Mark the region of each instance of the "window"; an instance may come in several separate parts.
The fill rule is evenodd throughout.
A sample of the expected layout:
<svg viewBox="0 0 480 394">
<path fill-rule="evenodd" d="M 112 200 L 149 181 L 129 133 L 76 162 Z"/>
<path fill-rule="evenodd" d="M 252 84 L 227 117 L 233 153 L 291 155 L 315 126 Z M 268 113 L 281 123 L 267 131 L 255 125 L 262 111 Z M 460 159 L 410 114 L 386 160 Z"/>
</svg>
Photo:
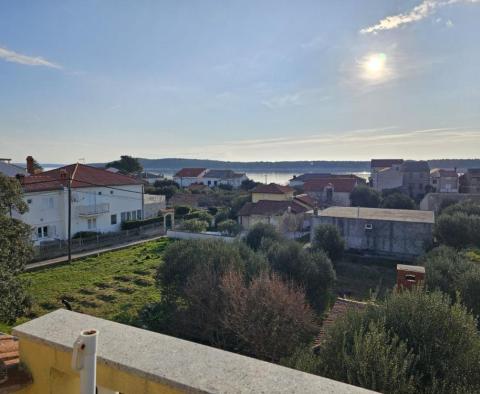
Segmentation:
<svg viewBox="0 0 480 394">
<path fill-rule="evenodd" d="M 121 214 L 121 222 L 125 222 L 126 220 L 126 214 L 127 213 L 123 212 Z"/>
<path fill-rule="evenodd" d="M 126 220 L 129 221 L 131 220 L 131 212 L 127 212 L 126 215 Z"/>
<path fill-rule="evenodd" d="M 114 193 L 114 191 L 112 190 L 110 190 L 110 194 L 113 195 Z"/>
<path fill-rule="evenodd" d="M 373 229 L 373 225 L 368 223 L 366 224 L 365 225 L 365 230 L 371 230 Z"/>
<path fill-rule="evenodd" d="M 32 204 L 32 199 L 27 199 L 27 203 L 30 204 Z"/>
<path fill-rule="evenodd" d="M 132 220 L 136 220 L 137 219 L 136 212 L 137 211 L 132 211 L 131 214 Z"/>
<path fill-rule="evenodd" d="M 111 225 L 113 225 L 117 224 L 117 216 L 116 214 L 112 214 L 111 217 Z"/>
<path fill-rule="evenodd" d="M 137 219 L 140 220 L 142 219 L 142 210 L 137 210 Z"/>
<path fill-rule="evenodd" d="M 100 191 L 99 190 L 98 195 L 102 195 L 102 192 Z"/>
<path fill-rule="evenodd" d="M 48 226 L 37 227 L 37 234 L 38 238 L 44 238 L 48 237 Z"/>
<path fill-rule="evenodd" d="M 211 185 L 211 181 L 209 179 L 208 184 L 209 187 Z"/>
<path fill-rule="evenodd" d="M 88 228 L 89 230 L 96 229 L 96 218 L 91 218 L 93 219 L 88 219 Z"/>
</svg>

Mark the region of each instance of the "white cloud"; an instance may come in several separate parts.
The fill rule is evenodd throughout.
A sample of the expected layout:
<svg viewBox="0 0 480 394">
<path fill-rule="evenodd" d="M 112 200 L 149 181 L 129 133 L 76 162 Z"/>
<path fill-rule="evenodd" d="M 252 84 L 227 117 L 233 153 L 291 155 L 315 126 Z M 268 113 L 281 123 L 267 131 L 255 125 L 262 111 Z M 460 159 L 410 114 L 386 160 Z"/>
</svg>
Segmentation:
<svg viewBox="0 0 480 394">
<path fill-rule="evenodd" d="M 378 22 L 377 24 L 361 29 L 360 33 L 364 34 L 373 33 L 377 33 L 378 31 L 395 29 L 403 25 L 419 21 L 432 15 L 440 8 L 457 3 L 478 3 L 480 0 L 425 0 L 406 13 L 401 13 L 396 15 L 388 16 Z"/>
<path fill-rule="evenodd" d="M 309 89 L 300 90 L 295 92 L 283 94 L 275 96 L 261 102 L 263 105 L 271 109 L 277 109 L 287 107 L 298 106 L 305 105 L 313 101 L 326 101 L 330 99 L 330 96 L 321 96 L 322 90 L 320 89 L 313 88 Z"/>
<path fill-rule="evenodd" d="M 453 22 L 451 20 L 447 20 L 445 24 L 446 26 L 446 27 L 450 28 L 454 26 Z"/>
<path fill-rule="evenodd" d="M 58 69 L 63 69 L 60 65 L 49 61 L 41 57 L 34 57 L 18 53 L 8 49 L 0 47 L 0 59 L 3 59 L 9 62 L 32 66 L 40 66 Z"/>
</svg>

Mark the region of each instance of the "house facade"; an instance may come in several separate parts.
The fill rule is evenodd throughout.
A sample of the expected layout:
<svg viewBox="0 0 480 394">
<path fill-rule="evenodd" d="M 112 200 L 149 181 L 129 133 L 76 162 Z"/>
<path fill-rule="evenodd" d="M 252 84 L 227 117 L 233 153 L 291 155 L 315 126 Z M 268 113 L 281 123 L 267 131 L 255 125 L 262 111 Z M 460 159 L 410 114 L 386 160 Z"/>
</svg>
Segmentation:
<svg viewBox="0 0 480 394">
<path fill-rule="evenodd" d="M 120 231 L 122 221 L 142 219 L 144 215 L 143 210 L 143 184 L 137 180 L 130 177 L 77 163 L 35 175 L 20 178 L 24 194 L 24 200 L 28 203 L 29 211 L 22 215 L 15 213 L 16 217 L 28 224 L 33 228 L 32 238 L 36 244 L 46 241 L 63 240 L 68 237 L 68 183 L 71 178 L 71 230 L 72 236 L 79 232 L 85 231 L 94 232 L 111 232 Z"/>
<path fill-rule="evenodd" d="M 387 189 L 393 189 L 401 187 L 403 182 L 403 177 L 400 170 L 403 163 L 403 159 L 371 159 L 371 170 L 370 183 L 372 188 L 380 192 Z"/>
<path fill-rule="evenodd" d="M 321 224 L 331 224 L 337 227 L 346 244 L 346 248 L 355 251 L 408 261 L 414 259 L 424 253 L 427 246 L 431 244 L 433 238 L 434 212 L 430 211 L 387 209 L 351 207 L 329 207 L 312 217 L 311 238 L 313 239 L 315 228 Z"/>
<path fill-rule="evenodd" d="M 480 168 L 475 168 L 473 169 L 469 169 L 464 173 L 460 179 L 460 193 L 480 193 Z"/>
<path fill-rule="evenodd" d="M 178 183 L 180 187 L 187 187 L 191 185 L 191 184 L 202 183 L 202 179 L 208 169 L 204 168 L 184 168 L 179 171 L 173 176 L 173 180 Z"/>
<path fill-rule="evenodd" d="M 440 169 L 432 169 L 430 173 L 430 183 L 432 192 L 441 193 L 459 193 L 459 178 L 458 174 L 456 170 Z"/>
<path fill-rule="evenodd" d="M 416 200 L 421 199 L 429 191 L 430 185 L 430 170 L 428 162 L 424 161 L 406 161 L 401 165 L 402 181 L 401 191 Z"/>
<path fill-rule="evenodd" d="M 223 185 L 228 185 L 234 188 L 239 188 L 244 180 L 248 179 L 245 173 L 237 173 L 231 170 L 208 170 L 203 177 L 201 182 L 205 185 L 212 187 Z"/>
<path fill-rule="evenodd" d="M 255 187 L 251 192 L 253 204 L 262 200 L 275 201 L 289 201 L 293 200 L 294 194 L 294 189 L 288 186 L 279 185 L 274 183 L 267 184 L 261 184 Z"/>
<path fill-rule="evenodd" d="M 303 189 L 305 193 L 318 202 L 319 207 L 323 207 L 335 205 L 338 206 L 350 206 L 350 195 L 356 186 L 366 182 L 353 177 L 345 178 L 336 178 L 326 178 L 308 181 L 304 183 Z"/>
</svg>

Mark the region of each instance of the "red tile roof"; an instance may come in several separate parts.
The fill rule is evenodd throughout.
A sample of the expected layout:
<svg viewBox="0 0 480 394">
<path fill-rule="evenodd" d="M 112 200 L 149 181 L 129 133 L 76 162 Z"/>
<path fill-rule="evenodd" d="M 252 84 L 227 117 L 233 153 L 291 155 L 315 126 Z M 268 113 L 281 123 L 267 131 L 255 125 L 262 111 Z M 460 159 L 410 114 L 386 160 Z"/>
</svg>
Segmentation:
<svg viewBox="0 0 480 394">
<path fill-rule="evenodd" d="M 288 186 L 284 186 L 273 183 L 267 184 L 269 185 L 263 184 L 257 185 L 252 191 L 252 193 L 257 193 L 276 194 L 285 194 L 294 192 L 294 189 Z"/>
<path fill-rule="evenodd" d="M 305 182 L 303 188 L 305 192 L 321 192 L 328 186 L 333 187 L 333 192 L 344 192 L 351 193 L 355 187 L 360 183 L 358 179 L 352 178 L 326 178 L 322 179 L 318 179 L 310 181 Z"/>
<path fill-rule="evenodd" d="M 239 216 L 262 215 L 273 215 L 282 214 L 287 211 L 290 206 L 290 208 L 292 213 L 296 214 L 301 213 L 308 211 L 308 209 L 298 203 L 294 201 L 279 201 L 265 200 L 261 200 L 256 203 L 248 202 L 242 207 L 238 214 Z"/>
<path fill-rule="evenodd" d="M 142 184 L 142 182 L 129 176 L 111 172 L 104 169 L 93 167 L 78 163 L 76 163 L 30 176 L 24 177 L 21 182 L 25 192 L 33 192 L 51 190 L 57 190 L 67 186 L 68 179 L 72 177 L 72 188 L 79 188 L 97 186 L 121 186 Z"/>
<path fill-rule="evenodd" d="M 315 341 L 314 348 L 320 346 L 325 339 L 325 337 L 329 329 L 333 326 L 337 319 L 341 318 L 343 316 L 350 310 L 364 310 L 368 305 L 368 303 L 342 298 L 337 298 L 336 302 L 326 316 L 321 327 L 320 332 Z"/>
<path fill-rule="evenodd" d="M 317 202 L 312 197 L 307 194 L 302 194 L 294 197 L 295 202 L 296 201 L 298 201 L 302 204 L 306 205 L 311 208 L 314 208 L 317 204 Z"/>
<path fill-rule="evenodd" d="M 183 168 L 174 175 L 176 177 L 197 177 L 207 170 L 206 168 Z"/>
<path fill-rule="evenodd" d="M 403 159 L 372 159 L 371 162 L 371 168 L 381 168 L 390 167 L 395 164 L 401 164 L 403 163 Z"/>
</svg>

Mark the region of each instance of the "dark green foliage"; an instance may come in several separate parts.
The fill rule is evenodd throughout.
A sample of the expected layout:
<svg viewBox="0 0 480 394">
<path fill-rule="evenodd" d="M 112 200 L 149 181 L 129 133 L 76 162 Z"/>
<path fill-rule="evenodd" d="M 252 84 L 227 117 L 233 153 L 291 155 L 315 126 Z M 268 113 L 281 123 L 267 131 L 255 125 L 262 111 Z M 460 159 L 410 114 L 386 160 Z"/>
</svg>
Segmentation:
<svg viewBox="0 0 480 394">
<path fill-rule="evenodd" d="M 319 251 L 311 253 L 303 248 L 302 245 L 294 241 L 284 240 L 280 242 L 270 242 L 267 247 L 266 244 L 262 245 L 266 250 L 267 258 L 271 266 L 272 270 L 278 273 L 286 280 L 292 280 L 305 289 L 306 295 L 309 302 L 317 311 L 322 312 L 329 304 L 333 298 L 332 290 L 335 282 L 335 274 L 330 260 L 323 251 Z"/>
<path fill-rule="evenodd" d="M 210 225 L 212 222 L 214 218 L 212 214 L 205 210 L 197 210 L 191 212 L 186 215 L 185 214 L 185 219 L 189 220 L 192 219 L 197 219 L 206 222 Z"/>
<path fill-rule="evenodd" d="M 130 221 L 126 221 L 121 223 L 121 229 L 124 230 L 128 230 L 138 228 L 142 226 L 157 223 L 163 223 L 164 218 L 162 217 L 154 217 L 149 219 Z"/>
<path fill-rule="evenodd" d="M 173 186 L 163 186 L 161 187 L 155 188 L 155 194 L 164 195 L 167 200 L 171 199 L 179 190 L 177 187 Z"/>
<path fill-rule="evenodd" d="M 440 243 L 459 249 L 471 246 L 480 247 L 480 203 L 467 200 L 446 207 L 436 221 L 435 228 L 435 235 Z"/>
<path fill-rule="evenodd" d="M 259 183 L 254 181 L 250 179 L 245 179 L 247 180 L 242 181 L 241 188 L 248 191 L 252 189 L 258 185 Z"/>
<path fill-rule="evenodd" d="M 189 214 L 191 210 L 191 207 L 187 206 L 175 206 L 175 216 L 183 216 Z"/>
<path fill-rule="evenodd" d="M 234 220 L 230 219 L 228 219 L 223 221 L 217 225 L 218 230 L 224 234 L 231 236 L 235 236 L 239 234 L 242 230 L 242 226 Z"/>
<path fill-rule="evenodd" d="M 82 231 L 75 233 L 72 237 L 72 239 L 76 239 L 81 238 L 86 239 L 91 238 L 95 238 L 96 236 L 101 234 L 100 232 L 90 231 Z"/>
<path fill-rule="evenodd" d="M 178 228 L 184 231 L 198 233 L 205 232 L 209 226 L 209 223 L 203 220 L 197 219 L 188 219 L 181 223 L 180 227 Z"/>
<path fill-rule="evenodd" d="M 454 249 L 445 246 L 441 246 L 433 250 L 427 255 L 424 263 L 426 271 L 426 284 L 429 289 L 434 290 L 438 289 L 447 294 L 453 299 L 461 302 L 476 316 L 480 316 L 480 265 L 469 260 L 465 254 Z"/>
<path fill-rule="evenodd" d="M 170 187 L 180 188 L 179 184 L 176 182 L 170 179 L 161 179 L 163 180 L 158 180 L 153 183 L 155 184 L 153 184 L 155 188 Z"/>
<path fill-rule="evenodd" d="M 345 247 L 345 243 L 338 230 L 336 226 L 329 224 L 321 224 L 316 227 L 314 231 L 314 237 L 312 243 L 312 250 L 323 250 L 333 262 L 337 262 L 342 258 L 344 251 Z"/>
<path fill-rule="evenodd" d="M 0 322 L 12 323 L 18 317 L 24 314 L 30 305 L 30 302 L 25 289 L 24 283 L 19 277 L 26 264 L 32 257 L 31 228 L 19 220 L 10 217 L 10 213 L 13 209 L 23 214 L 27 210 L 27 206 L 22 199 L 21 190 L 18 181 L 6 177 L 0 173 Z"/>
<path fill-rule="evenodd" d="M 480 339 L 475 320 L 460 304 L 451 304 L 449 297 L 438 292 L 428 293 L 418 290 L 394 293 L 380 305 L 370 307 L 364 312 L 351 312 L 334 324 L 328 332 L 326 339 L 319 352 L 320 361 L 316 373 L 338 380 L 387 393 L 410 392 L 432 393 L 477 392 L 480 388 Z"/>
<path fill-rule="evenodd" d="M 381 196 L 379 192 L 365 185 L 359 185 L 354 188 L 350 195 L 351 205 L 361 207 L 370 207 L 375 208 L 379 207 L 381 200 Z"/>
<path fill-rule="evenodd" d="M 247 245 L 255 251 L 259 250 L 261 245 L 264 240 L 280 241 L 283 237 L 276 231 L 275 227 L 270 224 L 258 223 L 250 230 L 248 232 L 244 239 Z"/>
<path fill-rule="evenodd" d="M 122 155 L 119 160 L 111 162 L 106 165 L 106 168 L 113 167 L 123 172 L 128 174 L 133 173 L 140 173 L 143 169 L 138 159 L 127 155 Z"/>
<path fill-rule="evenodd" d="M 381 204 L 381 208 L 396 209 L 404 209 L 411 210 L 416 209 L 416 205 L 414 200 L 413 200 L 408 196 L 402 193 L 393 193 L 384 198 Z"/>
<path fill-rule="evenodd" d="M 230 200 L 229 204 L 225 204 L 230 207 L 230 218 L 235 219 L 237 219 L 238 213 L 243 206 L 246 202 L 250 201 L 250 196 L 248 195 L 238 195 L 236 196 Z"/>
<path fill-rule="evenodd" d="M 228 184 L 219 184 L 218 187 L 219 189 L 227 191 L 231 191 L 233 190 L 233 186 Z"/>
<path fill-rule="evenodd" d="M 228 209 L 221 209 L 223 210 L 219 210 L 215 215 L 215 222 L 217 225 L 226 220 L 230 218 L 230 210 Z"/>
</svg>

